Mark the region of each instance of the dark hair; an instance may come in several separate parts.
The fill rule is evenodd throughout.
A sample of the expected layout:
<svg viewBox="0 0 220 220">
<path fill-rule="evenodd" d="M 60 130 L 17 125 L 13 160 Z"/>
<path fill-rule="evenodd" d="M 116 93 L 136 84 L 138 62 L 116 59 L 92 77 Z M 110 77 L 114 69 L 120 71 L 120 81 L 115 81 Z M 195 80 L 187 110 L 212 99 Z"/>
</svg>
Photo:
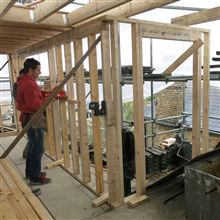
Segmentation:
<svg viewBox="0 0 220 220">
<path fill-rule="evenodd" d="M 29 58 L 25 60 L 24 64 L 24 68 L 25 72 L 29 72 L 28 71 L 30 67 L 33 71 L 34 70 L 36 69 L 39 64 L 40 66 L 40 62 L 36 60 L 33 58 Z"/>
<path fill-rule="evenodd" d="M 19 71 L 19 76 L 21 76 L 25 74 L 26 72 L 24 68 Z"/>
</svg>

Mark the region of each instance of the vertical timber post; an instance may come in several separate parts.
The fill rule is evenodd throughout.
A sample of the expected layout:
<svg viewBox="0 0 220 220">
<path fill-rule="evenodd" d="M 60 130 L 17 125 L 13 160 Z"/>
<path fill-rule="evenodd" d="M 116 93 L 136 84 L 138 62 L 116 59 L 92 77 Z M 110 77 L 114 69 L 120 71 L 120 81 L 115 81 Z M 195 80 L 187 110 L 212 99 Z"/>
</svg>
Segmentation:
<svg viewBox="0 0 220 220">
<path fill-rule="evenodd" d="M 93 132 L 94 152 L 95 170 L 96 176 L 95 174 L 96 182 L 96 191 L 97 193 L 101 193 L 104 191 L 103 174 L 102 153 L 100 126 L 100 118 L 98 117 L 93 116 L 92 118 Z M 91 90 L 91 101 L 94 102 L 99 102 L 98 80 L 97 59 L 96 49 L 94 49 L 89 56 L 89 67 Z M 95 40 L 96 39 L 95 35 L 90 35 L 88 38 L 88 46 L 90 47 Z"/>
<path fill-rule="evenodd" d="M 146 179 L 145 152 L 144 129 L 144 108 L 143 85 L 143 75 L 142 52 L 142 37 L 140 31 L 139 25 L 135 23 L 132 26 L 132 59 L 133 71 L 132 70 L 133 77 L 133 90 L 134 122 L 134 127 L 135 149 L 136 183 L 136 197 L 129 201 L 129 205 L 133 207 L 137 206 L 139 204 L 147 199 L 147 196 L 145 195 L 146 187 Z"/>
<path fill-rule="evenodd" d="M 198 155 L 200 154 L 200 144 L 201 130 L 200 132 L 201 124 L 201 49 L 196 49 L 193 53 L 193 86 L 192 113 L 193 111 L 192 120 L 192 156 L 193 158 Z"/>
<path fill-rule="evenodd" d="M 75 97 L 74 92 L 73 81 L 73 77 L 71 77 L 71 78 L 67 83 L 67 93 L 69 101 L 68 102 L 68 106 L 69 126 L 70 137 L 71 147 L 72 159 L 73 173 L 74 175 L 78 175 L 79 173 L 79 164 L 78 145 L 77 141 L 78 135 L 78 131 L 76 125 L 76 117 L 75 104 L 73 101 Z M 67 73 L 71 71 L 72 67 L 72 60 L 71 51 L 71 47 L 70 43 L 65 43 L 64 45 L 65 63 L 66 67 L 66 71 Z"/>
<path fill-rule="evenodd" d="M 84 69 L 82 64 L 76 72 L 76 80 L 77 100 L 78 104 L 79 120 L 79 126 L 80 146 L 81 161 L 82 167 L 82 179 L 84 183 L 88 183 L 91 179 L 90 174 L 90 167 L 89 152 L 88 145 L 87 124 L 87 118 L 86 105 L 85 92 L 84 73 Z M 75 64 L 79 61 L 83 54 L 82 41 L 82 39 L 78 39 L 74 41 L 74 46 Z"/>
<path fill-rule="evenodd" d="M 209 148 L 209 89 L 210 71 L 209 73 L 210 57 L 210 34 L 209 32 L 205 32 L 204 35 L 204 44 L 203 63 L 203 118 L 202 123 L 203 121 L 202 132 L 202 152 L 204 153 L 208 152 Z"/>
<path fill-rule="evenodd" d="M 116 155 L 116 144 L 114 127 L 115 125 L 115 108 L 114 103 L 112 99 L 112 78 L 111 73 L 110 54 L 109 23 L 103 23 L 103 27 L 106 24 L 107 28 L 101 32 L 101 40 L 102 62 L 102 66 L 103 86 L 104 98 L 106 102 L 106 110 L 107 112 L 105 116 L 105 122 L 106 144 L 107 158 L 108 180 L 108 189 L 109 195 L 108 200 L 112 206 L 117 207 L 122 204 L 123 204 L 123 200 L 120 195 L 123 193 L 123 188 L 118 183 L 116 175 L 115 159 Z"/>
</svg>

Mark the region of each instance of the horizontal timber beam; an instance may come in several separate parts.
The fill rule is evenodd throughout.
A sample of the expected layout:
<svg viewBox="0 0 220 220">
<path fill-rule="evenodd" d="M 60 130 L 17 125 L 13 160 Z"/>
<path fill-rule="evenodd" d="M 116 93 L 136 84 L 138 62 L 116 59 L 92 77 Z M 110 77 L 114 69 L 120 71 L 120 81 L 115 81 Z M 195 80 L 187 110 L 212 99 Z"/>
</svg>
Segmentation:
<svg viewBox="0 0 220 220">
<path fill-rule="evenodd" d="M 117 0 L 105 1 L 101 1 L 95 0 L 97 1 L 93 1 L 75 10 L 67 15 L 68 23 L 69 25 L 73 25 L 100 14 L 106 11 L 116 7 L 132 0 Z"/>
<path fill-rule="evenodd" d="M 35 24 L 34 20 L 31 16 L 31 10 L 30 10 L 26 8 L 14 7 L 10 9 L 5 16 L 1 18 L 1 21 L 11 21 L 19 23 L 24 22 L 22 23 L 26 23 Z M 43 21 L 42 23 L 45 24 L 60 26 L 64 26 L 65 28 L 66 24 L 64 23 L 63 14 L 61 13 L 56 13 L 51 16 Z"/>
<path fill-rule="evenodd" d="M 103 25 L 103 21 L 98 19 L 97 21 L 94 21 L 81 26 L 79 26 L 63 33 L 59 34 L 58 35 L 31 46 L 27 48 L 22 49 L 18 51 L 17 52 L 18 55 L 25 56 L 33 55 L 42 52 L 46 51 L 49 48 L 66 43 L 71 42 L 75 39 L 80 39 L 88 36 L 94 34 L 100 33 L 101 31 L 102 30 L 107 28 L 107 26 Z"/>
<path fill-rule="evenodd" d="M 38 7 L 34 10 L 34 21 L 36 22 L 40 22 L 45 19 L 47 18 L 67 5 L 73 1 L 71 0 L 52 0 L 54 1 L 48 0 L 43 1 L 45 2 L 40 3 Z"/>
<path fill-rule="evenodd" d="M 14 4 L 15 4 L 16 0 L 1 0 L 0 5 L 0 17 L 3 17 L 11 8 Z"/>
<path fill-rule="evenodd" d="M 12 27 L 0 26 L 0 34 L 5 33 L 16 34 L 14 35 L 18 34 L 22 34 L 26 36 L 34 35 L 39 36 L 47 36 L 49 37 L 54 36 L 60 33 L 63 33 L 60 31 L 56 31 L 44 29 L 29 28 L 19 27 Z"/>
<path fill-rule="evenodd" d="M 171 19 L 171 23 L 175 24 L 186 25 L 186 26 L 198 24 L 212 21 L 219 20 L 220 18 L 220 6 L 218 7 L 213 8 L 209 9 L 206 9 L 199 12 L 197 12 L 190 14 L 178 17 Z"/>
<path fill-rule="evenodd" d="M 132 1 L 125 4 L 121 6 L 111 10 L 104 14 L 106 15 L 117 16 L 121 17 L 125 17 L 127 18 L 153 9 L 164 6 L 165 5 L 179 1 L 179 0 L 141 0 L 132 0 Z"/>
<path fill-rule="evenodd" d="M 184 29 L 184 28 L 176 26 L 172 26 L 172 24 L 167 24 L 165 23 L 161 25 L 160 23 L 156 24 L 156 22 L 152 23 L 151 21 L 149 24 L 150 25 L 144 24 L 140 24 L 140 29 L 142 33 L 142 37 L 151 38 L 163 39 L 170 40 L 190 41 L 194 41 L 197 40 L 200 34 L 200 32 L 195 30 Z"/>
</svg>

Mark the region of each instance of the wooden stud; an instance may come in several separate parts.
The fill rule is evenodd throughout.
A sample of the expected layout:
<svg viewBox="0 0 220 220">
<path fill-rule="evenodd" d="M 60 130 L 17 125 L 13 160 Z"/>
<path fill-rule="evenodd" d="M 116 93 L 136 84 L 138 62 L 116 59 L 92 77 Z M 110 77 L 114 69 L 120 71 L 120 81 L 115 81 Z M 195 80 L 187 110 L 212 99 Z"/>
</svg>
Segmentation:
<svg viewBox="0 0 220 220">
<path fill-rule="evenodd" d="M 202 131 L 202 152 L 204 153 L 208 152 L 209 148 L 209 80 L 210 76 L 209 69 L 210 62 L 209 64 L 210 52 L 210 48 L 209 50 L 210 44 L 210 33 L 204 33 L 204 42 L 203 69 L 203 119 L 202 124 L 203 122 Z"/>
<path fill-rule="evenodd" d="M 76 116 L 75 103 L 70 101 L 71 99 L 72 101 L 75 97 L 73 83 L 73 77 L 71 77 L 71 78 L 67 83 L 68 106 L 68 108 L 69 126 L 70 142 L 72 156 L 73 174 L 78 175 L 80 171 L 79 170 L 79 161 L 78 142 L 78 130 L 76 124 Z M 71 43 L 66 43 L 64 44 L 65 64 L 66 68 L 66 72 L 69 72 L 72 68 L 71 46 L 70 44 Z"/>
<path fill-rule="evenodd" d="M 53 128 L 55 148 L 56 155 L 56 159 L 60 159 L 62 158 L 61 147 L 62 145 L 61 140 L 61 136 L 60 131 L 61 133 L 60 124 L 61 126 L 60 117 L 59 105 L 58 101 L 56 101 L 52 103 L 53 117 Z M 54 48 L 50 48 L 48 51 L 49 70 L 50 72 L 50 87 L 53 88 L 56 86 L 56 82 L 57 78 L 56 77 L 55 58 L 55 53 Z"/>
<path fill-rule="evenodd" d="M 116 180 L 114 162 L 114 155 L 115 157 L 114 151 L 115 147 L 114 146 L 115 142 L 114 141 L 114 129 L 112 121 L 109 121 L 109 119 L 113 113 L 113 112 L 110 111 L 110 107 L 112 104 L 112 86 L 111 88 L 112 83 L 110 62 L 110 50 L 109 31 L 102 31 L 101 36 L 102 68 L 103 87 L 104 99 L 106 101 L 106 105 L 105 126 L 105 136 L 106 142 L 105 140 L 106 148 L 107 166 L 108 174 L 107 172 L 108 182 L 108 190 L 109 196 L 108 200 L 111 204 L 118 203 L 117 198 L 117 190 L 121 190 L 116 187 Z"/>
<path fill-rule="evenodd" d="M 165 74 L 172 74 L 172 72 L 176 69 L 188 58 L 192 55 L 194 51 L 199 49 L 203 44 L 202 40 L 200 39 L 195 42 L 194 42 L 192 46 L 190 47 L 178 58 L 162 73 Z"/>
<path fill-rule="evenodd" d="M 101 193 L 104 191 L 103 174 L 102 153 L 100 126 L 100 118 L 96 116 L 92 116 L 93 134 L 93 139 L 94 153 L 95 169 L 96 187 L 96 191 L 97 193 Z M 89 69 L 90 77 L 91 97 L 91 101 L 100 103 L 99 102 L 98 80 L 97 59 L 97 57 L 96 50 L 95 50 L 90 54 L 89 59 Z M 96 39 L 95 35 L 90 35 L 88 38 L 88 42 L 89 48 L 95 40 Z"/>
<path fill-rule="evenodd" d="M 123 188 L 121 188 L 121 183 L 118 182 L 118 176 L 115 174 L 118 174 L 115 165 L 115 159 L 118 155 L 116 153 L 116 148 L 118 147 L 118 143 L 116 143 L 115 136 L 114 126 L 115 126 L 115 116 L 113 99 L 112 94 L 112 78 L 111 74 L 110 55 L 110 38 L 109 31 L 104 30 L 101 34 L 101 41 L 102 63 L 102 69 L 103 85 L 104 99 L 106 102 L 105 128 L 106 144 L 107 167 L 108 173 L 107 172 L 108 177 L 108 189 L 109 197 L 108 202 L 114 207 L 120 206 L 123 202 L 120 195 L 123 193 Z M 106 25 L 110 25 L 107 22 Z"/>
<path fill-rule="evenodd" d="M 48 140 L 48 144 L 49 146 L 48 145 L 49 154 L 51 157 L 55 156 L 55 140 L 53 126 L 53 109 L 51 103 L 46 109 L 46 113 L 47 127 Z"/>
<path fill-rule="evenodd" d="M 84 69 L 82 64 L 77 71 L 75 76 L 76 80 L 76 86 L 77 94 L 78 106 L 79 122 L 79 126 L 80 146 L 80 153 L 82 164 L 82 179 L 84 183 L 86 183 L 91 182 L 89 162 L 90 164 L 89 155 L 88 143 L 87 124 L 87 118 L 85 94 L 84 73 Z M 75 63 L 77 63 L 82 56 L 83 52 L 82 44 L 82 40 L 75 40 L 74 43 L 74 51 Z"/>
<path fill-rule="evenodd" d="M 192 156 L 194 157 L 200 154 L 200 139 L 201 133 L 200 135 L 201 123 L 201 59 L 200 54 L 201 56 L 200 49 L 197 50 L 195 50 L 193 54 L 193 86 L 192 113 Z"/>
<path fill-rule="evenodd" d="M 123 162 L 122 141 L 122 126 L 123 122 L 122 115 L 122 100 L 121 89 L 120 80 L 121 72 L 120 53 L 119 32 L 119 26 L 118 22 L 114 21 L 110 23 L 111 37 L 111 51 L 112 69 L 111 74 L 112 74 L 113 96 L 115 120 L 115 126 L 114 133 L 115 143 L 113 152 L 115 153 L 115 160 L 114 158 L 115 165 L 116 185 L 118 189 L 117 192 L 116 197 L 117 195 L 117 201 L 121 204 L 123 204 L 124 200 L 124 193 Z"/>
<path fill-rule="evenodd" d="M 141 196 L 145 194 L 145 181 L 146 177 L 145 162 L 145 152 L 144 129 L 144 108 L 143 85 L 143 74 L 142 69 L 143 71 L 142 58 L 142 42 L 139 25 L 137 24 L 132 24 L 132 54 L 133 76 L 133 97 L 134 103 L 133 101 L 134 111 L 134 130 L 135 146 L 136 180 L 136 192 L 137 196 Z"/>
<path fill-rule="evenodd" d="M 7 148 L 0 157 L 0 159 L 2 159 L 8 156 L 8 155 L 11 151 L 16 145 L 24 135 L 27 131 L 32 125 L 32 123 L 36 121 L 38 119 L 39 115 L 43 113 L 48 105 L 52 102 L 58 93 L 72 76 L 73 76 L 89 55 L 91 52 L 97 45 L 100 41 L 101 37 L 99 36 L 93 44 L 79 60 L 69 73 L 68 73 L 63 81 L 56 87 L 54 89 L 48 98 L 43 104 L 39 110 L 35 113 L 31 119 L 27 124 L 23 130 L 18 134 L 11 144 Z"/>
<path fill-rule="evenodd" d="M 61 125 L 62 143 L 63 148 L 64 166 L 66 168 L 70 166 L 69 143 L 67 120 L 67 112 L 66 101 L 62 100 L 59 100 L 60 109 Z M 55 48 L 56 60 L 57 75 L 58 85 L 64 78 L 63 68 L 62 61 L 62 55 L 61 46 L 56 46 Z"/>
</svg>

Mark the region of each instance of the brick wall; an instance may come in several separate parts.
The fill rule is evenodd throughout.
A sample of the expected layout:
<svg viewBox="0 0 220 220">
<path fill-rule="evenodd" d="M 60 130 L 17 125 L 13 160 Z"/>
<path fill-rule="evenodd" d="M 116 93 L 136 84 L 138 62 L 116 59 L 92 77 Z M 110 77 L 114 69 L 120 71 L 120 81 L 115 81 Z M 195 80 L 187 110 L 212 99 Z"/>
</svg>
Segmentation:
<svg viewBox="0 0 220 220">
<path fill-rule="evenodd" d="M 155 94 L 155 111 L 156 119 L 160 119 L 162 118 L 174 116 L 181 115 L 183 111 L 183 89 L 184 83 L 178 82 L 179 83 L 175 83 L 169 87 Z M 153 141 L 155 146 L 160 144 L 163 140 L 171 137 L 175 137 L 176 133 L 177 132 L 171 132 L 173 133 L 169 133 L 161 135 L 157 135 L 152 138 L 147 138 L 146 142 L 147 146 L 152 146 L 152 139 Z M 175 129 L 174 127 L 162 125 L 160 124 L 154 124 L 153 127 L 154 133 L 162 132 L 165 131 Z M 220 135 L 218 135 L 210 134 L 209 141 L 209 148 L 211 149 L 215 147 L 220 141 Z M 187 129 L 184 133 L 185 139 L 186 139 L 191 142 L 192 140 L 192 134 L 191 129 Z M 149 122 L 147 125 L 146 123 L 146 134 L 149 134 L 148 135 L 152 133 L 152 126 Z M 175 119 L 171 122 L 177 122 L 177 119 Z"/>
</svg>

